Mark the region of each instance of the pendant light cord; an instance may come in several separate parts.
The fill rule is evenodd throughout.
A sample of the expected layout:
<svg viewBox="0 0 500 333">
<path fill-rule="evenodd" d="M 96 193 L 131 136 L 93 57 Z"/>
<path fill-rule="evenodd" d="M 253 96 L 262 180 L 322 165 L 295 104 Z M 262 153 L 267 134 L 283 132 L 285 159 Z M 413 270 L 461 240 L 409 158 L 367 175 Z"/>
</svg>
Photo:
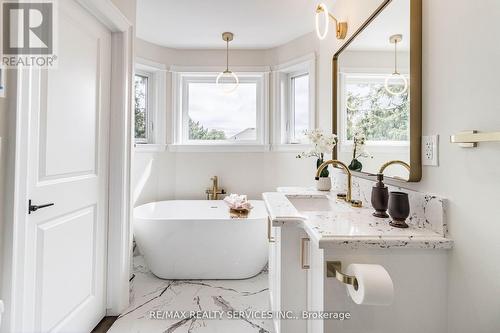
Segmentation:
<svg viewBox="0 0 500 333">
<path fill-rule="evenodd" d="M 395 69 L 394 74 L 399 74 L 398 70 L 397 57 L 397 43 L 399 42 L 395 41 L 394 46 L 395 44 Z"/>
<path fill-rule="evenodd" d="M 227 38 L 226 43 L 226 72 L 229 72 L 229 41 Z"/>
</svg>

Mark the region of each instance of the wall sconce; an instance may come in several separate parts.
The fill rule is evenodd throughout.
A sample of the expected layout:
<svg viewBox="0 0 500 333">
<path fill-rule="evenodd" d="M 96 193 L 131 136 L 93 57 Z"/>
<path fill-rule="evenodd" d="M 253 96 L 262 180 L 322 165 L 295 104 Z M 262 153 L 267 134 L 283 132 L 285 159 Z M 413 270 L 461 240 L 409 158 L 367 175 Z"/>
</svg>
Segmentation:
<svg viewBox="0 0 500 333">
<path fill-rule="evenodd" d="M 329 20 L 332 19 L 335 23 L 336 31 L 336 35 L 337 39 L 345 39 L 347 34 L 348 28 L 347 22 L 339 22 L 333 15 L 329 13 L 327 6 L 323 3 L 320 3 L 316 9 L 316 15 L 315 19 L 316 25 L 316 31 L 317 35 L 320 40 L 324 40 L 328 34 L 329 28 Z M 324 22 L 324 30 L 322 33 L 319 26 L 321 13 L 323 14 Z"/>
</svg>

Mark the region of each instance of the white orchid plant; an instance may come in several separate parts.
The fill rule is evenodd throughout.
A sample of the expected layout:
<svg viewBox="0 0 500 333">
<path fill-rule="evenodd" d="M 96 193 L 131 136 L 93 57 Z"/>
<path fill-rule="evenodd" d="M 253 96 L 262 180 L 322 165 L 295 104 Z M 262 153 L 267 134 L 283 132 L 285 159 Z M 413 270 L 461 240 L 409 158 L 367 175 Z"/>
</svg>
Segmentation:
<svg viewBox="0 0 500 333">
<path fill-rule="evenodd" d="M 305 134 L 309 141 L 309 142 L 313 144 L 313 148 L 307 152 L 303 152 L 296 157 L 299 158 L 308 158 L 313 157 L 317 158 L 317 168 L 324 162 L 324 154 L 332 153 L 337 143 L 337 135 L 333 134 L 329 134 L 320 129 L 314 129 L 312 130 L 306 130 Z M 321 177 L 328 177 L 329 173 L 328 168 L 325 168 L 321 174 Z"/>
<path fill-rule="evenodd" d="M 358 159 L 361 158 L 373 158 L 365 149 L 366 145 L 366 137 L 363 131 L 357 128 L 353 134 L 353 151 L 352 160 L 348 168 L 355 171 L 361 171 L 362 167 L 363 167 L 361 163 Z"/>
</svg>

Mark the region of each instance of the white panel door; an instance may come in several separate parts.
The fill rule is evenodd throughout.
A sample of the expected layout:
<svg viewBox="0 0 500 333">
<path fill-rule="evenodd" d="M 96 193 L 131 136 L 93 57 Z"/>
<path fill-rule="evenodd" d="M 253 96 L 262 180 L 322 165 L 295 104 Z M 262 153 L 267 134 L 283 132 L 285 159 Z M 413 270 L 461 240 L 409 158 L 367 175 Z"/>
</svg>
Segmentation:
<svg viewBox="0 0 500 333">
<path fill-rule="evenodd" d="M 27 255 L 25 283 L 26 299 L 23 308 L 24 332 L 90 332 L 105 314 L 106 306 L 105 287 L 106 273 L 108 138 L 110 103 L 110 81 L 111 33 L 82 7 L 72 0 L 59 1 L 59 29 L 58 68 L 33 72 L 32 79 L 30 113 L 30 133 L 28 183 L 28 197 L 34 205 L 55 204 L 28 214 L 26 247 Z"/>
</svg>

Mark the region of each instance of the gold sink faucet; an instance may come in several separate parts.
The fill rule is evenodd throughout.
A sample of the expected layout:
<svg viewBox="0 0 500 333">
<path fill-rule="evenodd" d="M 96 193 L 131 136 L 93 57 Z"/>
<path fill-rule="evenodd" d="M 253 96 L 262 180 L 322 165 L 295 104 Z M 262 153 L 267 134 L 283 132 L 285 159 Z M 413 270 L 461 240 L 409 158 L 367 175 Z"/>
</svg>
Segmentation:
<svg viewBox="0 0 500 333">
<path fill-rule="evenodd" d="M 403 161 L 397 160 L 393 160 L 385 163 L 380 167 L 379 174 L 383 174 L 386 168 L 392 165 L 400 165 L 404 167 L 409 173 L 411 169 L 409 164 Z"/>
<path fill-rule="evenodd" d="M 347 191 L 346 195 L 341 195 L 343 194 L 338 195 L 338 198 L 345 199 L 345 201 L 349 203 L 354 207 L 358 207 L 358 208 L 362 206 L 362 202 L 358 200 L 352 200 L 352 174 L 347 165 L 341 161 L 335 160 L 328 160 L 320 165 L 317 171 L 315 180 L 319 180 L 321 174 L 324 169 L 330 165 L 337 166 L 343 169 L 347 175 Z"/>
<path fill-rule="evenodd" d="M 403 161 L 399 160 L 394 160 L 384 163 L 380 168 L 378 174 L 382 174 L 383 175 L 386 168 L 393 165 L 400 165 L 404 167 L 408 172 L 410 175 L 411 171 L 411 168 L 409 164 Z M 405 180 L 399 177 L 395 177 L 393 178 Z"/>
<path fill-rule="evenodd" d="M 218 178 L 219 177 L 215 176 L 211 178 L 212 183 L 212 187 L 211 188 L 206 190 L 205 192 L 207 195 L 207 200 L 218 200 L 219 195 L 221 195 L 226 194 L 225 190 L 221 188 L 218 187 Z"/>
</svg>

